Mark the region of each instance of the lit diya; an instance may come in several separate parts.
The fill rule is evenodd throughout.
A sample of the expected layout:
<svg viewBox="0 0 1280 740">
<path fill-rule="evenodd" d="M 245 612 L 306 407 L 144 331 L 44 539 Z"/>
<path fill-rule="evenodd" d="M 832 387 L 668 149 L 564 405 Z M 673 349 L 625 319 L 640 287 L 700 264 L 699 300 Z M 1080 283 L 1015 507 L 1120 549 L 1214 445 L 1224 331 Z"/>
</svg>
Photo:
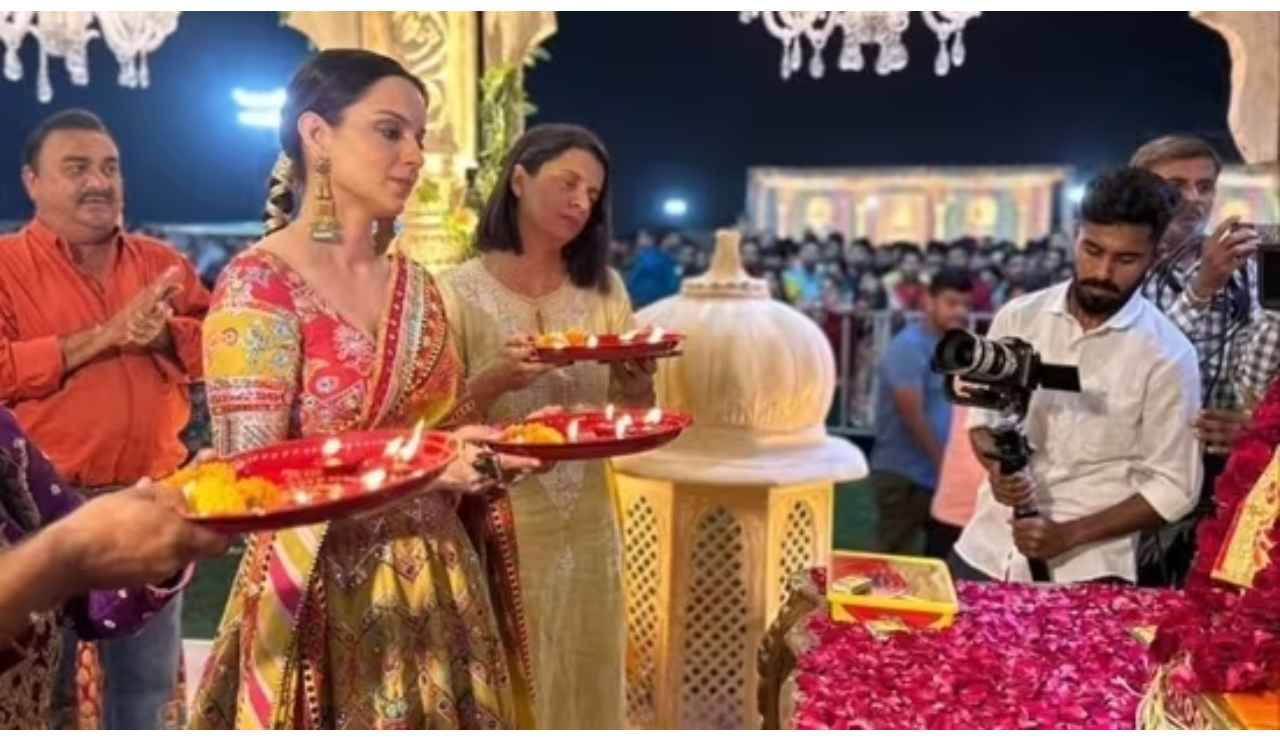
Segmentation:
<svg viewBox="0 0 1280 740">
<path fill-rule="evenodd" d="M 684 335 L 657 327 L 633 330 L 622 334 L 593 334 L 577 327 L 566 330 L 543 333 L 534 338 L 534 343 L 539 359 L 551 362 L 597 361 L 612 362 L 637 359 L 670 357 L 678 354 Z"/>
<path fill-rule="evenodd" d="M 500 440 L 489 444 L 497 451 L 522 455 L 544 460 L 597 459 L 637 453 L 666 444 L 679 435 L 692 421 L 688 414 L 656 408 L 648 409 L 621 409 L 609 404 L 606 408 L 545 413 L 505 426 Z"/>
<path fill-rule="evenodd" d="M 368 431 L 291 441 L 246 452 L 226 460 L 201 463 L 181 471 L 165 481 L 183 491 L 191 519 L 228 533 L 275 529 L 317 523 L 371 509 L 413 491 L 443 471 L 456 453 L 448 435 L 427 431 L 422 423 L 410 431 Z"/>
</svg>

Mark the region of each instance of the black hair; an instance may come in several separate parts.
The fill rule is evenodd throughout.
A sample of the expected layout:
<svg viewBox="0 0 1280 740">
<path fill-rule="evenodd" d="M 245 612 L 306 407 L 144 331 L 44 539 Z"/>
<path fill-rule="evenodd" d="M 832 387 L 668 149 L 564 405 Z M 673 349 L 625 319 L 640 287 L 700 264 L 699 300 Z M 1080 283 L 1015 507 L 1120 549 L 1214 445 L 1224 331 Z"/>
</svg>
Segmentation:
<svg viewBox="0 0 1280 740">
<path fill-rule="evenodd" d="M 510 251 L 520 255 L 523 249 L 518 224 L 518 199 L 512 189 L 515 166 L 519 165 L 532 176 L 545 164 L 572 149 L 581 149 L 596 158 L 605 174 L 601 191 L 582 230 L 563 250 L 562 255 L 570 281 L 579 288 L 593 288 L 606 295 L 609 291 L 608 264 L 608 247 L 611 240 L 612 224 L 610 198 L 611 160 L 602 142 L 594 133 L 583 127 L 567 124 L 544 124 L 528 129 L 513 146 L 506 159 L 502 172 L 482 212 L 476 234 L 476 248 L 481 251 Z"/>
<path fill-rule="evenodd" d="M 265 215 L 268 233 L 283 226 L 283 217 L 292 214 L 296 207 L 293 183 L 305 184 L 307 170 L 297 121 L 306 112 L 316 113 L 333 127 L 339 125 L 344 111 L 366 94 L 374 84 L 387 77 L 399 77 L 412 83 L 426 100 L 428 96 L 424 84 L 397 61 L 387 56 L 361 49 L 329 49 L 320 52 L 307 61 L 295 72 L 288 85 L 279 128 L 279 139 L 282 150 L 292 163 L 292 171 L 288 173 L 273 172 L 268 181 L 268 206 Z"/>
<path fill-rule="evenodd" d="M 95 114 L 85 109 L 73 108 L 54 113 L 43 120 L 32 130 L 25 141 L 22 152 L 22 163 L 34 170 L 44 143 L 53 132 L 65 130 L 94 131 L 112 136 L 102 120 Z"/>
<path fill-rule="evenodd" d="M 1150 228 L 1152 247 L 1159 243 L 1172 219 L 1180 198 L 1179 192 L 1158 176 L 1146 170 L 1134 167 L 1126 167 L 1103 173 L 1090 182 L 1080 208 L 1080 221 L 1102 225 L 1130 224 Z"/>
<path fill-rule="evenodd" d="M 971 293 L 973 289 L 973 283 L 970 274 L 967 270 L 955 268 L 944 268 L 935 273 L 930 282 L 928 290 L 930 295 L 937 295 L 944 291 L 949 290 L 961 293 Z"/>
</svg>

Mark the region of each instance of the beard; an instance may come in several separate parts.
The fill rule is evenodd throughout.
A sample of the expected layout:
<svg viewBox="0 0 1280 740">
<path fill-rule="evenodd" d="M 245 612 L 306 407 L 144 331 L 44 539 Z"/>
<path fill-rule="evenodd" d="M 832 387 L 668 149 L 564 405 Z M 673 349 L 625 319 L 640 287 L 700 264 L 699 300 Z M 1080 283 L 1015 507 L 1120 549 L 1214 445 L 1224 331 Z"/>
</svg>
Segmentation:
<svg viewBox="0 0 1280 740">
<path fill-rule="evenodd" d="M 1162 243 L 1166 251 L 1184 246 L 1193 240 L 1203 235 L 1208 224 L 1208 209 L 1197 204 L 1182 204 L 1167 227 Z"/>
<path fill-rule="evenodd" d="M 1105 280 L 1076 280 L 1071 283 L 1070 292 L 1078 307 L 1087 314 L 1095 317 L 1108 318 L 1120 310 L 1140 287 L 1143 281 L 1139 280 L 1127 290 L 1123 291 L 1117 286 Z"/>
</svg>

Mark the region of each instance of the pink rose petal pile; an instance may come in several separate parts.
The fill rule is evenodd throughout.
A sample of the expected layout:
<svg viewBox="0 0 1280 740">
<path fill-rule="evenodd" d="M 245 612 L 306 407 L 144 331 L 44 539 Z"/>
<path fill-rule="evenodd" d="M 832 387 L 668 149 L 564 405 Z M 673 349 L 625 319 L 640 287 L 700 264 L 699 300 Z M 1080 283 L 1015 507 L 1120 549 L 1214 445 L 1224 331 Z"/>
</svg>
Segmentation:
<svg viewBox="0 0 1280 740">
<path fill-rule="evenodd" d="M 1176 592 L 1107 585 L 1084 585 L 1044 588 L 1023 585 L 957 583 L 962 610 L 949 630 L 899 633 L 880 639 L 858 624 L 833 623 L 825 611 L 813 617 L 808 625 L 816 644 L 798 659 L 796 727 L 809 729 L 1133 729 L 1137 704 L 1156 668 L 1145 646 L 1131 635 L 1132 627 L 1152 624 L 1181 598 Z"/>
</svg>

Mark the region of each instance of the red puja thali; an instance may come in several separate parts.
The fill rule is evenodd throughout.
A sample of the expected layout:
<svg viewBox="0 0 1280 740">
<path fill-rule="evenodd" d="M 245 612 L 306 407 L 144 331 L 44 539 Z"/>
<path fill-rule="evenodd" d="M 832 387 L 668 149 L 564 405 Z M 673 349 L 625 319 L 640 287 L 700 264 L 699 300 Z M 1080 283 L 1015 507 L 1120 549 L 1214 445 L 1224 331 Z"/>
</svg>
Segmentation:
<svg viewBox="0 0 1280 740">
<path fill-rule="evenodd" d="M 495 451 L 525 456 L 548 461 L 599 459 L 639 453 L 665 445 L 680 435 L 692 422 L 692 417 L 682 412 L 654 408 L 650 409 L 616 408 L 611 405 L 601 409 L 595 409 L 538 414 L 504 427 L 502 440 L 488 443 Z"/>
<path fill-rule="evenodd" d="M 588 361 L 608 362 L 676 356 L 680 354 L 680 347 L 686 337 L 682 333 L 666 331 L 658 327 L 619 334 L 591 334 L 578 329 L 542 334 L 534 339 L 538 361 L 557 363 Z"/>
<path fill-rule="evenodd" d="M 314 524 L 373 510 L 420 489 L 422 485 L 437 477 L 457 454 L 447 434 L 425 431 L 420 427 L 413 429 L 362 431 L 290 441 L 243 453 L 224 460 L 198 464 L 178 472 L 166 482 L 182 490 L 189 508 L 188 519 L 226 534 L 282 529 Z"/>
</svg>

